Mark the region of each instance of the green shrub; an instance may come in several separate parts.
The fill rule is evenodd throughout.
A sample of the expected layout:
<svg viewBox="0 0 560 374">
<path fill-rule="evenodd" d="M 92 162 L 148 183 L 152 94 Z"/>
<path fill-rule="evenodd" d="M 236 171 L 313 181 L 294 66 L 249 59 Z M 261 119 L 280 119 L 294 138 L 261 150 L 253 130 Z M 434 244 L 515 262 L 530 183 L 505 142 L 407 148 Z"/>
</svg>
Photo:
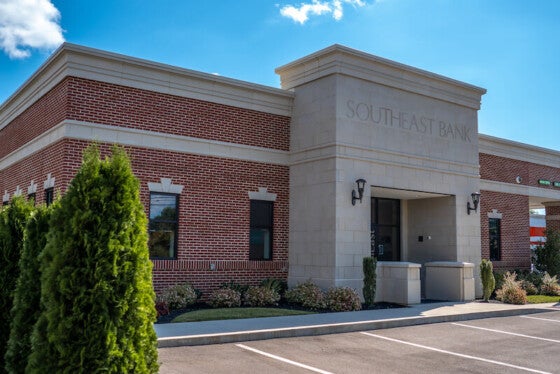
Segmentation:
<svg viewBox="0 0 560 374">
<path fill-rule="evenodd" d="M 23 240 L 25 227 L 28 219 L 33 209 L 33 205 L 20 196 L 14 196 L 8 206 L 3 207 L 0 213 L 0 362 L 4 362 L 10 332 L 11 314 L 16 286 L 20 271 L 19 262 L 23 249 Z M 0 373 L 4 372 L 4 365 L 0 365 Z"/>
<path fill-rule="evenodd" d="M 551 229 L 545 230 L 546 240 L 542 245 L 538 245 L 535 250 L 535 264 L 537 269 L 542 272 L 546 272 L 552 276 L 556 275 L 560 275 L 560 231 Z"/>
<path fill-rule="evenodd" d="M 488 301 L 492 294 L 494 290 L 496 282 L 493 273 L 493 266 L 492 262 L 486 259 L 482 259 L 480 266 L 481 279 L 483 287 L 483 300 Z"/>
<path fill-rule="evenodd" d="M 376 284 L 376 259 L 373 257 L 363 257 L 363 266 L 364 280 L 363 293 L 365 304 L 368 306 L 372 306 L 375 300 Z"/>
<path fill-rule="evenodd" d="M 343 311 L 350 311 L 361 310 L 361 303 L 360 298 L 357 292 L 353 289 L 346 287 L 335 287 L 329 289 L 326 295 L 326 304 L 329 309 L 336 312 Z"/>
<path fill-rule="evenodd" d="M 215 308 L 226 308 L 239 307 L 241 304 L 241 296 L 240 292 L 234 289 L 230 288 L 221 288 L 212 292 L 209 299 L 208 304 Z"/>
<path fill-rule="evenodd" d="M 164 302 L 168 306 L 170 310 L 174 310 L 184 308 L 188 306 L 196 303 L 197 299 L 197 294 L 193 286 L 188 283 L 179 284 L 167 287 L 157 296 L 157 302 Z"/>
<path fill-rule="evenodd" d="M 515 273 L 506 272 L 503 277 L 503 283 L 501 288 L 496 291 L 496 299 L 505 303 L 514 304 L 527 304 L 527 296 L 526 292 L 522 288 L 520 282 L 516 280 L 517 274 Z"/>
<path fill-rule="evenodd" d="M 237 283 L 232 280 L 230 282 L 221 284 L 219 288 L 226 288 L 234 290 L 238 292 L 241 296 L 245 294 L 245 293 L 249 287 L 249 285 L 245 285 Z"/>
<path fill-rule="evenodd" d="M 40 297 L 41 293 L 40 274 L 40 257 L 46 242 L 47 233 L 49 228 L 50 213 L 53 209 L 40 206 L 27 222 L 25 233 L 25 239 L 23 245 L 23 251 L 19 263 L 20 274 L 18 279 L 14 296 L 14 306 L 12 310 L 12 320 L 6 356 L 6 369 L 11 373 L 23 373 L 27 365 L 28 357 L 31 351 L 31 336 L 34 326 L 40 315 Z"/>
<path fill-rule="evenodd" d="M 536 272 L 528 272 L 528 273 L 521 276 L 518 275 L 518 279 L 523 280 L 524 280 L 531 283 L 538 289 L 539 289 L 542 283 L 542 274 L 539 274 L 541 273 L 534 271 Z"/>
<path fill-rule="evenodd" d="M 520 284 L 522 289 L 525 290 L 527 295 L 534 295 L 538 294 L 538 289 L 534 284 L 529 281 L 524 279 L 523 281 L 522 279 Z"/>
<path fill-rule="evenodd" d="M 285 296 L 286 300 L 290 303 L 296 304 L 308 309 L 313 310 L 318 310 L 325 309 L 326 305 L 325 296 L 322 290 L 317 286 L 310 281 L 306 281 L 306 282 L 299 284 L 295 287 L 286 291 Z"/>
<path fill-rule="evenodd" d="M 262 281 L 261 280 L 260 286 L 276 291 L 279 295 L 283 295 L 287 289 L 287 283 L 285 280 L 274 278 L 267 278 Z"/>
<path fill-rule="evenodd" d="M 552 277 L 546 272 L 545 272 L 542 279 L 542 284 L 540 288 L 540 292 L 542 295 L 553 296 L 560 296 L 560 286 L 558 283 L 557 275 Z"/>
<path fill-rule="evenodd" d="M 495 281 L 495 291 L 501 289 L 503 285 L 505 272 L 498 270 L 499 271 L 494 270 L 493 273 Z"/>
<path fill-rule="evenodd" d="M 253 286 L 248 288 L 248 289 L 244 296 L 244 301 L 247 306 L 258 307 L 263 307 L 268 306 L 277 305 L 280 298 L 280 294 L 276 290 L 269 288 L 261 286 Z"/>
<path fill-rule="evenodd" d="M 114 148 L 112 157 L 100 161 L 98 149 L 90 147 L 84 154 L 82 166 L 61 199 L 59 208 L 53 210 L 47 243 L 44 252 L 47 259 L 41 275 L 42 281 L 41 299 L 45 309 L 32 336 L 32 351 L 27 372 L 65 372 L 80 373 L 113 372 L 157 373 L 158 369 L 157 356 L 157 339 L 153 326 L 156 319 L 155 296 L 152 285 L 152 267 L 147 248 L 147 220 L 139 195 L 139 182 L 133 175 L 128 158 L 122 149 Z"/>
</svg>

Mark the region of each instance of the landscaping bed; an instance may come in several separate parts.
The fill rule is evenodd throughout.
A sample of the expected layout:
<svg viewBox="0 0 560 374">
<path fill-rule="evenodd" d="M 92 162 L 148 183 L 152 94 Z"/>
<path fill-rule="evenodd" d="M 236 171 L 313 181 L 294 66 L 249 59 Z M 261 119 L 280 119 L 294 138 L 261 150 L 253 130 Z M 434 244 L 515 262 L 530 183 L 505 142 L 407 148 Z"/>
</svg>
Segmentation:
<svg viewBox="0 0 560 374">
<path fill-rule="evenodd" d="M 185 308 L 173 310 L 168 314 L 158 317 L 156 324 L 174 323 L 179 322 L 191 322 L 215 320 L 250 318 L 260 318 L 278 316 L 282 316 L 301 315 L 319 313 L 328 313 L 334 311 L 328 310 L 311 310 L 286 303 L 281 303 L 277 306 L 265 307 L 249 307 L 227 308 L 211 308 L 207 303 L 198 303 Z M 370 306 L 362 305 L 362 310 L 372 310 L 381 309 L 400 308 L 407 307 L 399 304 L 380 302 Z"/>
</svg>

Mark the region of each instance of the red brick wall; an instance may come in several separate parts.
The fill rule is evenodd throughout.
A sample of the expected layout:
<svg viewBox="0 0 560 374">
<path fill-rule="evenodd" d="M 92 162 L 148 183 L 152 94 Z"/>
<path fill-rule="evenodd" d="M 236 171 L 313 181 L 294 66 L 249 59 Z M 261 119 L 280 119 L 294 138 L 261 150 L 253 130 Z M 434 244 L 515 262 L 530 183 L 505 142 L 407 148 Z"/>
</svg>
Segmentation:
<svg viewBox="0 0 560 374">
<path fill-rule="evenodd" d="M 538 179 L 546 179 L 552 181 L 560 181 L 560 167 L 556 168 L 548 166 L 517 160 L 481 153 L 479 154 L 480 168 L 481 179 L 503 182 L 508 183 L 516 184 L 516 177 L 521 175 L 522 179 L 521 185 L 525 185 L 543 188 L 559 190 L 558 188 L 542 186 L 538 184 Z"/>
<path fill-rule="evenodd" d="M 72 77 L 68 79 L 69 104 L 67 118 L 77 120 L 166 133 L 283 150 L 289 150 L 289 131 L 290 117 L 282 116 L 198 100 L 84 79 Z"/>
<path fill-rule="evenodd" d="M 11 199 L 18 185 L 22 191 L 22 196 L 27 196 L 28 188 L 32 180 L 37 184 L 36 203 L 44 203 L 44 182 L 47 178 L 49 172 L 55 179 L 55 189 L 56 193 L 63 193 L 81 162 L 81 155 L 75 156 L 75 152 L 69 149 L 67 139 L 56 143 L 47 148 L 24 159 L 18 163 L 0 171 L 0 194 L 3 195 L 6 189 L 10 195 Z"/>
<path fill-rule="evenodd" d="M 502 261 L 494 263 L 494 267 L 511 270 L 517 268 L 530 268 L 529 200 L 528 196 L 510 194 L 486 191 L 481 191 L 481 224 L 482 258 L 489 258 L 488 219 L 487 213 L 494 209 L 503 214 L 502 225 Z M 560 181 L 560 168 L 553 167 L 481 153 L 479 157 L 481 179 L 516 184 L 516 177 L 520 176 L 523 181 L 519 184 L 546 189 L 559 189 L 552 186 L 542 186 L 537 183 L 540 178 L 552 181 Z M 547 227 L 551 226 L 552 221 L 547 221 Z M 547 214 L 550 214 L 551 209 L 547 209 Z"/>
<path fill-rule="evenodd" d="M 560 202 L 559 202 L 546 206 L 546 223 L 547 229 L 557 230 L 560 231 Z"/>
<path fill-rule="evenodd" d="M 148 214 L 149 202 L 148 182 L 160 183 L 160 178 L 171 178 L 174 184 L 182 184 L 184 188 L 179 200 L 178 260 L 154 260 L 154 288 L 158 289 L 187 280 L 207 294 L 222 283 L 233 281 L 245 284 L 255 284 L 268 277 L 286 279 L 288 268 L 288 237 L 289 167 L 244 161 L 192 155 L 166 151 L 126 147 L 131 158 L 134 172 L 141 182 L 141 198 Z M 8 190 L 12 196 L 18 184 L 25 194 L 32 178 L 38 184 L 37 199 L 39 203 L 43 202 L 43 182 L 49 172 L 56 178 L 56 189 L 63 192 L 81 164 L 81 155 L 88 142 L 73 140 L 64 140 L 40 152 L 5 170 L 0 172 L 0 191 Z M 273 261 L 249 261 L 249 218 L 250 208 L 249 191 L 257 191 L 259 187 L 267 187 L 269 192 L 278 194 L 274 206 Z M 109 153 L 109 145 L 101 145 L 102 155 Z M 210 264 L 215 264 L 215 270 L 210 270 Z"/>
<path fill-rule="evenodd" d="M 289 167 L 282 166 L 153 150 L 129 148 L 135 173 L 142 181 L 141 193 L 143 202 L 147 208 L 149 197 L 147 182 L 160 182 L 160 177 L 171 178 L 173 183 L 183 185 L 184 189 L 179 199 L 179 230 L 177 260 L 162 260 L 154 261 L 155 290 L 185 280 L 193 283 L 196 287 L 208 292 L 222 283 L 232 280 L 237 282 L 254 284 L 267 277 L 286 278 L 288 269 Z M 267 187 L 269 192 L 277 194 L 277 199 L 274 205 L 273 261 L 249 261 L 249 220 L 250 208 L 249 191 L 257 191 L 259 187 Z M 216 270 L 210 271 L 210 263 L 216 264 Z"/>
<path fill-rule="evenodd" d="M 489 259 L 489 220 L 488 213 L 492 213 L 493 209 L 497 209 L 497 213 L 502 213 L 501 228 L 501 261 L 493 261 L 494 268 L 510 270 L 517 269 L 529 269 L 531 263 L 530 258 L 531 254 L 530 247 L 529 216 L 529 203 L 528 196 L 501 193 L 489 191 L 481 191 L 480 213 L 481 221 L 481 242 L 482 258 Z"/>
<path fill-rule="evenodd" d="M 67 77 L 0 131 L 0 159 L 66 119 L 76 120 L 173 134 L 282 150 L 289 150 L 289 133 L 290 117 L 277 115 L 198 100 L 186 98 L 73 77 Z"/>
<path fill-rule="evenodd" d="M 172 178 L 173 183 L 185 185 L 180 197 L 178 251 L 177 260 L 154 260 L 154 283 L 156 290 L 181 281 L 188 281 L 207 293 L 222 283 L 231 281 L 255 284 L 266 277 L 287 278 L 288 266 L 288 205 L 289 167 L 128 147 L 135 174 L 141 179 L 141 198 L 145 207 L 149 206 L 148 182 L 160 182 L 160 178 Z M 272 114 L 78 78 L 69 77 L 55 87 L 0 131 L 0 159 L 66 119 L 91 122 L 283 150 L 289 150 L 289 117 Z M 37 184 L 37 203 L 44 202 L 43 182 L 49 172 L 56 178 L 55 189 L 62 194 L 79 167 L 86 142 L 73 140 L 62 140 L 0 172 L 0 194 L 7 190 L 12 197 L 18 184 L 25 195 L 32 179 Z M 249 191 L 257 191 L 259 187 L 267 187 L 270 192 L 278 195 L 274 208 L 273 261 L 249 261 Z M 101 145 L 102 153 L 108 153 L 109 145 Z M 210 263 L 217 267 L 210 271 Z"/>
<path fill-rule="evenodd" d="M 0 130 L 0 159 L 7 155 L 59 123 L 66 117 L 67 99 L 67 81 L 63 81 L 38 100 L 6 126 Z"/>
</svg>

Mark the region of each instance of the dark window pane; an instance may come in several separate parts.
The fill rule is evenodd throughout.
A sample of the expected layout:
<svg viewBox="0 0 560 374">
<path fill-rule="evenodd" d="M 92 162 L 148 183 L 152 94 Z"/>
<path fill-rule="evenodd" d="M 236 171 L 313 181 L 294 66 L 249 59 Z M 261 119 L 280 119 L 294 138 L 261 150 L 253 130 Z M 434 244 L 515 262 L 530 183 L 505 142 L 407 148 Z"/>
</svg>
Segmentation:
<svg viewBox="0 0 560 374">
<path fill-rule="evenodd" d="M 501 261 L 501 219 L 491 218 L 489 220 L 489 244 L 490 260 L 497 261 Z"/>
<path fill-rule="evenodd" d="M 269 229 L 257 228 L 252 228 L 250 234 L 250 260 L 271 260 L 271 237 Z"/>
<path fill-rule="evenodd" d="M 150 257 L 155 258 L 176 258 L 177 239 L 178 217 L 177 211 L 178 205 L 178 195 L 161 193 L 150 193 L 149 236 L 149 244 Z"/>
<path fill-rule="evenodd" d="M 53 202 L 54 198 L 54 188 L 50 187 L 52 188 L 49 188 L 45 189 L 45 203 L 48 207 Z"/>
<path fill-rule="evenodd" d="M 398 225 L 399 221 L 399 210 L 397 205 L 394 200 L 388 199 L 378 199 L 378 224 L 387 225 Z"/>
<path fill-rule="evenodd" d="M 149 242 L 150 254 L 152 257 L 165 258 L 170 258 L 174 257 L 175 239 L 175 231 L 169 230 L 163 230 L 159 231 L 149 231 Z"/>
<path fill-rule="evenodd" d="M 272 260 L 272 239 L 273 217 L 273 202 L 267 201 L 252 200 L 250 208 L 250 243 L 249 260 Z"/>
</svg>

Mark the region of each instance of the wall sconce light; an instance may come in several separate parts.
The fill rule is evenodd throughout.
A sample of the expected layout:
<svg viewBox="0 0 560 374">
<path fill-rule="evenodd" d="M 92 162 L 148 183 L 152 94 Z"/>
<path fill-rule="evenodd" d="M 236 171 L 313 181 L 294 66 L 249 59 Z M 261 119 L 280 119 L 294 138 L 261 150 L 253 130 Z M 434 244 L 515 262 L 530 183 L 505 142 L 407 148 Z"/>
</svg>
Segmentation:
<svg viewBox="0 0 560 374">
<path fill-rule="evenodd" d="M 478 192 L 476 192 L 471 194 L 471 197 L 473 204 L 474 207 L 471 207 L 470 202 L 467 202 L 467 212 L 470 216 L 470 211 L 473 210 L 476 212 L 480 201 L 480 195 L 482 195 Z"/>
<path fill-rule="evenodd" d="M 362 200 L 363 194 L 366 181 L 365 180 L 360 178 L 361 179 L 356 180 L 357 188 L 358 186 L 358 192 L 356 196 L 356 190 L 352 189 L 352 205 L 355 205 L 357 199 L 358 200 L 359 200 L 361 204 Z"/>
</svg>

